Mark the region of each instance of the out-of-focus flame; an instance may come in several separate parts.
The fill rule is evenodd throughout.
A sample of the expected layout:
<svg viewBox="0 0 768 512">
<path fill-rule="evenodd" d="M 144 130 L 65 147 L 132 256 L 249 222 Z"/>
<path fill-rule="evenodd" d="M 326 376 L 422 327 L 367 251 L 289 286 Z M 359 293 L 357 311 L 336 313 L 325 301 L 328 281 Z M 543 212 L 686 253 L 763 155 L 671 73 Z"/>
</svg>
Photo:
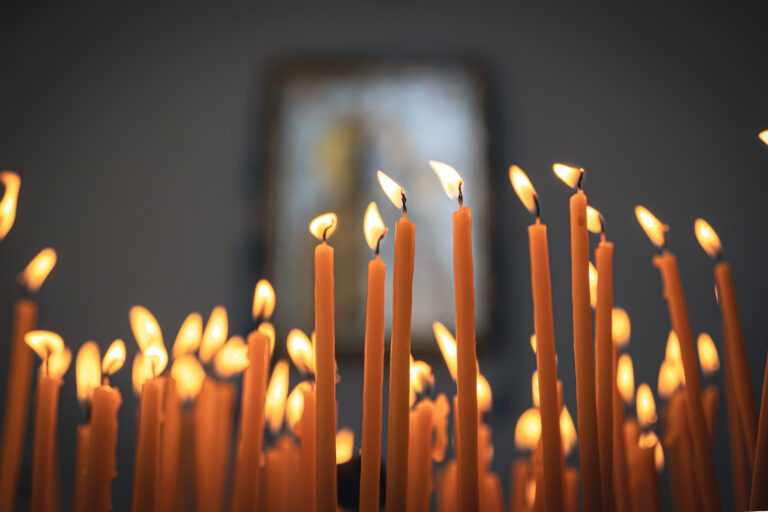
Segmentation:
<svg viewBox="0 0 768 512">
<path fill-rule="evenodd" d="M 654 466 L 657 471 L 661 471 L 664 466 L 664 456 L 662 447 L 656 434 L 652 430 L 641 433 L 638 438 L 638 446 L 642 448 L 654 450 Z"/>
<path fill-rule="evenodd" d="M 538 444 L 541 433 L 541 418 L 538 408 L 530 408 L 523 413 L 518 420 L 515 429 L 515 446 L 519 449 L 530 450 L 534 450 Z"/>
<path fill-rule="evenodd" d="M 268 425 L 271 432 L 276 433 L 279 431 L 282 425 L 284 414 L 289 382 L 289 363 L 285 360 L 279 360 L 274 367 L 269 383 L 267 393 L 265 411 L 265 417 Z"/>
<path fill-rule="evenodd" d="M 202 366 L 195 356 L 190 354 L 185 354 L 175 359 L 171 368 L 171 375 L 176 384 L 176 392 L 182 400 L 192 400 L 197 396 L 201 389 L 205 378 L 205 372 Z"/>
<path fill-rule="evenodd" d="M 293 363 L 301 372 L 310 373 L 314 373 L 314 369 L 315 365 L 313 344 L 304 332 L 299 329 L 292 329 L 288 334 L 286 343 L 288 353 Z"/>
<path fill-rule="evenodd" d="M 144 357 L 148 360 L 153 375 L 160 375 L 166 367 L 168 360 L 168 355 L 164 346 L 154 344 L 143 351 Z"/>
<path fill-rule="evenodd" d="M 108 376 L 113 374 L 123 367 L 126 357 L 126 347 L 124 341 L 121 339 L 115 339 L 106 351 L 101 364 L 101 368 L 103 373 Z"/>
<path fill-rule="evenodd" d="M 597 302 L 597 296 L 598 274 L 597 270 L 594 264 L 590 260 L 589 265 L 589 280 L 590 302 L 592 308 L 596 308 Z"/>
<path fill-rule="evenodd" d="M 132 368 L 132 382 L 134 394 L 140 396 L 143 385 L 145 382 L 153 377 L 151 365 L 148 359 L 146 359 L 142 353 L 138 352 L 134 356 Z"/>
<path fill-rule="evenodd" d="M 393 205 L 399 209 L 403 209 L 403 201 L 404 189 L 396 182 L 386 174 L 380 170 L 377 173 L 377 178 L 382 189 Z"/>
<path fill-rule="evenodd" d="M 678 363 L 668 359 L 665 359 L 662 363 L 659 370 L 657 388 L 660 397 L 667 399 L 681 386 L 680 375 L 680 371 L 678 367 Z"/>
<path fill-rule="evenodd" d="M 57 255 L 54 249 L 50 248 L 44 248 L 33 258 L 27 266 L 17 277 L 17 282 L 29 292 L 34 293 L 39 289 L 56 264 L 57 259 Z"/>
<path fill-rule="evenodd" d="M 332 235 L 335 231 L 337 227 L 337 217 L 335 213 L 327 213 L 316 217 L 310 222 L 309 229 L 311 234 L 316 238 L 320 240 L 324 240 Z"/>
<path fill-rule="evenodd" d="M 663 247 L 665 243 L 665 236 L 668 229 L 667 226 L 662 223 L 647 209 L 641 206 L 636 206 L 635 211 L 636 217 L 641 226 L 652 243 L 657 247 Z"/>
<path fill-rule="evenodd" d="M 256 319 L 260 318 L 264 320 L 270 319 L 274 311 L 276 300 L 275 292 L 270 282 L 266 279 L 262 279 L 257 282 L 254 291 L 254 295 L 252 309 L 252 318 Z"/>
<path fill-rule="evenodd" d="M 531 380 L 532 400 L 535 407 L 538 408 L 540 407 L 540 395 L 538 375 L 538 371 L 537 370 L 533 372 Z"/>
<path fill-rule="evenodd" d="M 706 375 L 711 375 L 719 369 L 720 365 L 718 354 L 714 342 L 708 333 L 702 333 L 698 336 L 697 343 L 698 353 L 702 372 Z"/>
<path fill-rule="evenodd" d="M 288 396 L 285 413 L 285 419 L 289 427 L 294 431 L 298 422 L 302 418 L 304 407 L 304 392 L 311 390 L 311 384 L 305 380 L 296 385 Z"/>
<path fill-rule="evenodd" d="M 21 181 L 19 175 L 12 171 L 6 170 L 0 173 L 0 181 L 4 187 L 4 193 L 0 205 L 0 241 L 3 240 L 12 227 L 14 223 L 16 215 L 17 203 L 20 185 Z"/>
<path fill-rule="evenodd" d="M 227 312 L 224 307 L 219 305 L 213 309 L 205 328 L 200 346 L 198 355 L 200 360 L 203 364 L 209 364 L 218 350 L 225 343 L 228 333 L 228 321 Z"/>
<path fill-rule="evenodd" d="M 536 344 L 536 335 L 532 333 L 529 339 L 530 345 L 534 353 L 535 355 L 537 351 Z"/>
<path fill-rule="evenodd" d="M 518 197 L 528 211 L 535 214 L 537 210 L 536 200 L 537 194 L 532 184 L 526 174 L 517 165 L 512 165 L 509 170 L 509 177 L 512 185 Z"/>
<path fill-rule="evenodd" d="M 336 464 L 339 465 L 347 462 L 352 458 L 354 447 L 354 434 L 352 430 L 348 428 L 343 428 L 336 433 Z"/>
<path fill-rule="evenodd" d="M 631 329 L 631 325 L 629 317 L 626 311 L 619 307 L 614 307 L 612 311 L 612 336 L 614 344 L 618 347 L 622 348 L 628 345 L 630 339 Z"/>
<path fill-rule="evenodd" d="M 561 441 L 564 455 L 567 456 L 573 449 L 577 441 L 577 435 L 575 426 L 572 418 L 566 406 L 563 406 L 561 410 L 559 422 L 560 422 Z"/>
<path fill-rule="evenodd" d="M 526 483 L 525 496 L 526 504 L 529 509 L 533 509 L 535 504 L 536 492 L 536 479 L 533 477 L 529 477 Z"/>
<path fill-rule="evenodd" d="M 175 340 L 172 351 L 174 358 L 186 354 L 193 353 L 198 350 L 201 342 L 203 327 L 203 322 L 202 317 L 198 312 L 193 312 L 188 315 L 182 324 Z"/>
<path fill-rule="evenodd" d="M 463 181 L 456 169 L 449 165 L 438 161 L 431 160 L 428 162 L 437 175 L 447 196 L 451 199 L 459 198 L 460 192 L 463 193 Z"/>
<path fill-rule="evenodd" d="M 590 232 L 597 233 L 601 233 L 603 230 L 603 226 L 602 217 L 599 211 L 592 207 L 592 206 L 587 205 L 587 227 Z"/>
<path fill-rule="evenodd" d="M 62 350 L 51 354 L 47 364 L 47 375 L 53 378 L 61 378 L 66 372 L 70 365 L 72 357 L 71 351 L 66 346 Z"/>
<path fill-rule="evenodd" d="M 555 163 L 553 166 L 553 170 L 558 177 L 571 188 L 576 188 L 583 173 L 584 169 L 560 163 Z"/>
<path fill-rule="evenodd" d="M 681 351 L 679 343 L 679 339 L 674 330 L 671 330 L 669 334 L 665 350 L 665 358 L 669 360 L 677 362 L 681 362 Z"/>
<path fill-rule="evenodd" d="M 163 346 L 162 333 L 158 322 L 149 310 L 142 306 L 137 305 L 130 309 L 129 317 L 131 326 L 134 336 L 141 351 L 145 352 L 147 348 L 153 345 Z"/>
<path fill-rule="evenodd" d="M 720 240 L 717 234 L 711 226 L 703 219 L 699 218 L 695 220 L 694 227 L 695 235 L 702 249 L 712 258 L 718 258 L 722 249 Z"/>
<path fill-rule="evenodd" d="M 441 393 L 437 397 L 434 403 L 433 416 L 434 440 L 431 453 L 432 459 L 436 462 L 442 462 L 445 457 L 445 452 L 448 445 L 448 417 L 451 406 L 445 394 Z"/>
<path fill-rule="evenodd" d="M 486 378 L 478 372 L 477 375 L 477 406 L 480 413 L 489 411 L 492 406 L 492 390 Z"/>
<path fill-rule="evenodd" d="M 434 376 L 430 365 L 423 361 L 415 361 L 411 355 L 410 366 L 410 405 L 412 405 L 415 401 L 417 393 L 421 393 L 434 384 Z"/>
<path fill-rule="evenodd" d="M 768 144 L 768 130 L 765 130 L 759 133 L 759 137 L 767 146 Z"/>
<path fill-rule="evenodd" d="M 258 325 L 257 331 L 264 335 L 268 337 L 269 343 L 269 351 L 270 359 L 274 351 L 276 337 L 275 329 L 273 324 L 269 322 L 263 322 Z"/>
<path fill-rule="evenodd" d="M 617 387 L 622 398 L 625 403 L 630 404 L 634 397 L 634 374 L 632 360 L 628 354 L 622 354 L 617 361 Z"/>
<path fill-rule="evenodd" d="M 27 345 L 44 361 L 55 353 L 60 352 L 64 350 L 64 343 L 61 337 L 55 332 L 40 330 L 34 330 L 26 333 L 24 339 Z"/>
<path fill-rule="evenodd" d="M 248 352 L 248 347 L 242 336 L 233 336 L 217 351 L 214 360 L 214 369 L 219 376 L 224 377 L 230 377 L 238 374 L 244 371 L 249 365 Z"/>
<path fill-rule="evenodd" d="M 433 331 L 442 355 L 451 376 L 455 381 L 457 378 L 457 349 L 456 340 L 448 329 L 441 322 L 433 322 Z"/>
<path fill-rule="evenodd" d="M 640 425 L 646 427 L 651 425 L 656 422 L 657 419 L 655 403 L 651 388 L 645 383 L 641 383 L 638 387 L 636 397 L 636 406 L 637 418 Z"/>
<path fill-rule="evenodd" d="M 380 239 L 387 233 L 388 229 L 385 225 L 381 217 L 376 203 L 373 200 L 367 207 L 364 217 L 364 235 L 368 245 L 371 250 L 376 250 Z"/>
<path fill-rule="evenodd" d="M 86 404 L 91 400 L 94 390 L 101 385 L 101 380 L 100 351 L 98 345 L 93 341 L 87 341 L 79 348 L 76 358 L 76 389 L 78 401 L 82 404 Z"/>
<path fill-rule="evenodd" d="M 665 462 L 664 453 L 661 442 L 657 442 L 654 449 L 654 462 L 655 468 L 659 473 L 663 470 Z"/>
</svg>

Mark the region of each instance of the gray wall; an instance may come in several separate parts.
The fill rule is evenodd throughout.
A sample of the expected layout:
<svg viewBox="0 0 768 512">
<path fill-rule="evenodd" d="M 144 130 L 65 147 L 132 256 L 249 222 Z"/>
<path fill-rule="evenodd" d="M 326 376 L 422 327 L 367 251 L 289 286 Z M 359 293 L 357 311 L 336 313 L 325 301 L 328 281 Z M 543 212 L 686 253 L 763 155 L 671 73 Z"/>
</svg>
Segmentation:
<svg viewBox="0 0 768 512">
<path fill-rule="evenodd" d="M 643 203 L 672 227 L 671 247 L 679 253 L 694 331 L 708 330 L 721 348 L 719 312 L 713 297 L 712 264 L 697 246 L 691 227 L 696 216 L 705 216 L 718 231 L 734 268 L 755 388 L 759 391 L 766 353 L 765 290 L 766 215 L 764 203 L 768 150 L 755 136 L 768 126 L 765 18 L 743 6 L 681 8 L 663 4 L 600 7 L 575 4 L 528 6 L 432 2 L 362 2 L 229 6 L 214 11 L 186 4 L 157 8 L 138 4 L 31 7 L 21 1 L 0 7 L 0 167 L 16 169 L 23 179 L 17 223 L 0 248 L 0 326 L 8 334 L 15 292 L 13 277 L 39 249 L 49 244 L 59 251 L 59 263 L 39 295 L 41 326 L 59 331 L 73 349 L 93 338 L 105 348 L 114 337 L 124 337 L 134 352 L 126 311 L 137 302 L 151 308 L 171 339 L 188 311 L 206 312 L 217 303 L 228 305 L 233 331 L 246 331 L 251 286 L 259 273 L 252 236 L 263 217 L 256 216 L 261 155 L 261 94 L 266 68 L 286 55 L 440 57 L 462 56 L 477 59 L 490 76 L 493 180 L 497 180 L 492 205 L 498 216 L 492 232 L 499 242 L 495 337 L 480 350 L 480 364 L 495 390 L 496 410 L 488 417 L 495 434 L 496 457 L 493 466 L 506 485 L 515 451 L 512 440 L 515 419 L 529 404 L 530 374 L 536 366 L 527 341 L 532 328 L 526 225 L 530 222 L 508 184 L 505 169 L 515 162 L 528 172 L 543 201 L 543 219 L 549 226 L 559 371 L 566 386 L 565 401 L 575 416 L 569 289 L 568 190 L 550 173 L 553 160 L 575 161 L 589 170 L 585 187 L 592 203 L 607 216 L 610 238 L 616 242 L 616 304 L 626 307 L 633 320 L 632 352 L 638 380 L 654 383 L 669 326 L 658 276 L 650 261 L 653 249 L 634 221 L 632 206 Z M 127 510 L 133 461 L 135 400 L 130 395 L 130 372 L 126 368 L 115 380 L 123 392 L 118 472 L 113 494 L 117 510 Z M 81 421 L 71 372 L 62 391 L 60 430 L 65 504 L 70 504 L 75 425 Z M 340 360 L 340 425 L 352 426 L 360 436 L 361 362 Z M 721 407 L 715 454 L 724 501 L 731 503 L 725 418 Z M 440 361 L 433 358 L 440 390 L 454 389 Z M 0 373 L 7 374 L 7 358 L 1 358 Z"/>
</svg>

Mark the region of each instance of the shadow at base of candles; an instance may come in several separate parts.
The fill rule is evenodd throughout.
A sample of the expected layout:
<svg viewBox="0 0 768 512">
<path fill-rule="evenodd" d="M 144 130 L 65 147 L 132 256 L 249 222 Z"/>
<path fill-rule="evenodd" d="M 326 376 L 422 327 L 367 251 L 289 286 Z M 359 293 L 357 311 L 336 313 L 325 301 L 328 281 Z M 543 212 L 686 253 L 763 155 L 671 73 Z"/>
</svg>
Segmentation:
<svg viewBox="0 0 768 512">
<path fill-rule="evenodd" d="M 355 510 L 359 509 L 360 482 L 361 474 L 361 456 L 357 453 L 349 461 L 337 465 L 337 497 L 338 505 L 343 508 Z M 386 473 L 386 465 L 382 460 L 380 476 L 380 490 L 379 495 L 381 508 L 385 507 Z"/>
</svg>

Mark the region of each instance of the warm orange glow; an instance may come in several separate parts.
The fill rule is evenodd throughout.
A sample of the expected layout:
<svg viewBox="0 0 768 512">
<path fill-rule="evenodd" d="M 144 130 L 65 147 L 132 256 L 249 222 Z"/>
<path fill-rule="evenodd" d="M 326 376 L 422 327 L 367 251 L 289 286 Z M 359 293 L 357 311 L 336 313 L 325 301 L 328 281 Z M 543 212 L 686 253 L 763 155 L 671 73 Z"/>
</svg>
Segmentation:
<svg viewBox="0 0 768 512">
<path fill-rule="evenodd" d="M 134 394 L 140 396 L 143 385 L 145 382 L 153 377 L 151 365 L 148 359 L 140 352 L 135 354 L 132 367 L 132 382 Z"/>
<path fill-rule="evenodd" d="M 612 333 L 613 343 L 620 348 L 627 346 L 630 340 L 631 328 L 631 323 L 627 312 L 623 309 L 615 306 L 612 311 Z"/>
<path fill-rule="evenodd" d="M 411 355 L 410 368 L 410 405 L 414 404 L 417 393 L 423 392 L 428 388 L 434 385 L 434 376 L 430 365 L 423 361 L 414 361 Z"/>
<path fill-rule="evenodd" d="M 27 345 L 44 361 L 53 354 L 64 350 L 64 343 L 61 337 L 56 333 L 50 331 L 38 330 L 34 330 L 26 333 L 24 339 Z"/>
<path fill-rule="evenodd" d="M 677 362 L 682 362 L 681 353 L 678 336 L 676 334 L 672 329 L 668 335 L 668 339 L 665 350 L 665 358 L 672 361 Z"/>
<path fill-rule="evenodd" d="M 449 199 L 455 199 L 459 197 L 460 193 L 463 193 L 463 181 L 456 169 L 445 163 L 431 160 L 428 162 L 439 178 L 445 192 Z"/>
<path fill-rule="evenodd" d="M 486 378 L 478 372 L 477 377 L 477 405 L 478 409 L 481 413 L 489 411 L 492 406 L 492 390 Z"/>
<path fill-rule="evenodd" d="M 5 237 L 12 227 L 14 223 L 16 215 L 17 203 L 20 185 L 20 177 L 13 171 L 8 170 L 0 172 L 0 181 L 4 187 L 4 193 L 0 205 L 0 242 Z"/>
<path fill-rule="evenodd" d="M 31 293 L 37 292 L 56 264 L 57 258 L 56 252 L 51 248 L 44 248 L 34 257 L 23 271 L 17 276 L 17 282 Z"/>
<path fill-rule="evenodd" d="M 532 213 L 537 213 L 537 195 L 535 190 L 526 174 L 518 166 L 514 165 L 509 168 L 509 177 L 512 185 L 518 197 L 528 211 Z"/>
<path fill-rule="evenodd" d="M 534 371 L 532 375 L 531 381 L 532 401 L 535 407 L 540 408 L 540 396 L 538 375 L 538 371 Z"/>
<path fill-rule="evenodd" d="M 271 432 L 276 433 L 281 429 L 284 414 L 289 381 L 289 363 L 285 360 L 279 360 L 274 367 L 269 383 L 267 393 L 265 409 L 265 417 L 268 425 Z"/>
<path fill-rule="evenodd" d="M 577 432 L 572 418 L 566 406 L 563 406 L 561 410 L 560 419 L 560 425 L 561 439 L 564 455 L 567 456 L 572 451 L 576 444 L 577 440 Z"/>
<path fill-rule="evenodd" d="M 61 378 L 67 371 L 70 365 L 72 357 L 71 351 L 65 346 L 63 350 L 53 353 L 48 360 L 47 365 L 47 375 L 54 378 Z M 43 369 L 41 366 L 41 372 Z"/>
<path fill-rule="evenodd" d="M 448 445 L 448 417 L 451 407 L 449 402 L 444 393 L 439 394 L 434 402 L 433 414 L 434 440 L 431 455 L 434 462 L 442 462 L 445 457 L 445 452 Z"/>
<path fill-rule="evenodd" d="M 592 308 L 596 308 L 597 302 L 597 295 L 598 273 L 596 267 L 590 260 L 589 265 L 589 279 L 590 299 L 590 303 Z"/>
<path fill-rule="evenodd" d="M 617 387 L 622 398 L 625 403 L 630 404 L 634 397 L 634 374 L 632 360 L 628 354 L 622 354 L 619 358 L 617 364 Z"/>
<path fill-rule="evenodd" d="M 601 233 L 603 230 L 603 226 L 602 217 L 599 211 L 591 206 L 587 206 L 587 227 L 590 232 L 595 233 Z"/>
<path fill-rule="evenodd" d="M 168 355 L 164 346 L 154 344 L 143 351 L 145 357 L 148 361 L 153 375 L 156 376 L 161 374 L 165 368 L 168 362 Z"/>
<path fill-rule="evenodd" d="M 175 359 L 171 368 L 171 375 L 176 384 L 176 392 L 182 400 L 192 400 L 197 396 L 201 389 L 205 376 L 205 372 L 202 366 L 194 355 L 186 354 Z"/>
<path fill-rule="evenodd" d="M 276 338 L 276 334 L 275 329 L 273 324 L 269 322 L 263 322 L 258 326 L 257 331 L 268 337 L 269 343 L 269 351 L 270 359 L 274 351 L 275 344 Z"/>
<path fill-rule="evenodd" d="M 768 144 L 768 130 L 765 130 L 759 133 L 759 137 L 767 146 Z"/>
<path fill-rule="evenodd" d="M 386 174 L 380 170 L 377 173 L 377 177 L 380 185 L 385 194 L 396 208 L 401 209 L 403 208 L 403 201 L 404 189 L 396 182 Z"/>
<path fill-rule="evenodd" d="M 519 449 L 530 450 L 534 450 L 538 444 L 541 433 L 541 420 L 538 408 L 530 408 L 523 413 L 518 420 L 515 429 L 515 446 Z"/>
<path fill-rule="evenodd" d="M 132 306 L 129 313 L 130 323 L 134 336 L 141 351 L 144 352 L 152 345 L 163 345 L 162 333 L 159 324 L 151 312 L 142 306 Z"/>
<path fill-rule="evenodd" d="M 651 425 L 656 422 L 657 419 L 655 403 L 651 388 L 645 383 L 641 383 L 638 387 L 636 397 L 636 410 L 638 422 L 641 426 L 646 427 Z"/>
<path fill-rule="evenodd" d="M 658 394 L 663 398 L 667 399 L 679 388 L 681 384 L 679 376 L 680 374 L 680 370 L 677 363 L 666 358 L 662 363 L 659 370 L 657 388 Z"/>
<path fill-rule="evenodd" d="M 654 462 L 655 468 L 659 473 L 663 470 L 665 462 L 664 453 L 661 442 L 656 442 L 654 450 Z"/>
<path fill-rule="evenodd" d="M 186 354 L 193 353 L 198 350 L 201 342 L 203 326 L 202 316 L 198 312 L 193 312 L 188 315 L 182 324 L 175 340 L 172 351 L 174 358 Z"/>
<path fill-rule="evenodd" d="M 457 349 L 456 340 L 448 329 L 441 322 L 433 322 L 433 331 L 442 355 L 451 376 L 455 381 L 457 378 Z"/>
<path fill-rule="evenodd" d="M 337 217 L 335 213 L 326 213 L 315 218 L 310 222 L 309 229 L 311 234 L 316 238 L 320 240 L 324 240 L 332 235 L 335 231 L 337 227 Z"/>
<path fill-rule="evenodd" d="M 98 345 L 93 341 L 87 341 L 79 348 L 76 358 L 76 389 L 78 401 L 82 404 L 86 404 L 91 400 L 94 390 L 101 385 L 101 380 L 100 351 Z"/>
<path fill-rule="evenodd" d="M 536 345 L 536 335 L 534 334 L 532 334 L 529 339 L 530 345 L 534 353 L 535 355 L 537 350 Z"/>
<path fill-rule="evenodd" d="M 704 219 L 698 218 L 695 222 L 694 227 L 695 235 L 703 250 L 712 258 L 718 258 L 722 249 L 720 240 L 717 234 L 714 230 Z"/>
<path fill-rule="evenodd" d="M 641 226 L 652 243 L 657 247 L 663 247 L 665 243 L 665 237 L 668 227 L 660 222 L 649 210 L 641 206 L 636 206 L 635 211 L 636 217 Z"/>
<path fill-rule="evenodd" d="M 343 428 L 336 433 L 336 465 L 348 462 L 352 457 L 354 449 L 354 434 L 352 430 L 348 428 Z"/>
<path fill-rule="evenodd" d="M 285 415 L 285 419 L 289 427 L 294 431 L 298 422 L 301 418 L 304 410 L 304 392 L 311 390 L 311 384 L 305 380 L 296 385 L 288 396 L 287 401 Z"/>
<path fill-rule="evenodd" d="M 702 371 L 705 375 L 711 375 L 719 369 L 720 365 L 718 354 L 714 343 L 711 337 L 706 333 L 701 333 L 698 337 L 697 344 L 699 359 Z"/>
<path fill-rule="evenodd" d="M 108 376 L 113 374 L 123 367 L 126 357 L 126 347 L 124 341 L 121 339 L 115 339 L 106 351 L 101 364 L 101 368 L 103 373 Z"/>
<path fill-rule="evenodd" d="M 248 347 L 244 340 L 241 336 L 233 336 L 218 350 L 214 358 L 214 369 L 217 374 L 222 377 L 230 377 L 238 374 L 244 371 L 249 365 L 248 352 Z"/>
<path fill-rule="evenodd" d="M 527 506 L 529 510 L 532 510 L 535 504 L 536 492 L 536 481 L 535 477 L 529 477 L 526 483 L 525 496 Z"/>
<path fill-rule="evenodd" d="M 198 355 L 200 360 L 204 364 L 209 364 L 218 350 L 225 343 L 228 333 L 228 321 L 227 312 L 224 307 L 219 305 L 213 309 L 203 333 Z"/>
<path fill-rule="evenodd" d="M 642 448 L 654 450 L 654 463 L 656 471 L 661 471 L 664 466 L 664 456 L 662 447 L 656 434 L 651 430 L 640 434 L 638 440 L 638 446 Z"/>
<path fill-rule="evenodd" d="M 270 282 L 266 279 L 262 279 L 257 282 L 254 291 L 254 295 L 252 309 L 252 318 L 265 320 L 270 319 L 274 311 L 276 300 L 275 292 Z"/>
<path fill-rule="evenodd" d="M 286 343 L 288 353 L 293 363 L 301 372 L 308 373 L 314 373 L 314 351 L 312 343 L 305 333 L 299 329 L 292 329 L 288 334 Z"/>
<path fill-rule="evenodd" d="M 385 235 L 388 230 L 381 217 L 376 203 L 372 201 L 367 208 L 364 217 L 364 235 L 368 245 L 371 250 L 376 250 L 380 239 Z"/>
<path fill-rule="evenodd" d="M 584 169 L 560 163 L 555 163 L 553 166 L 553 170 L 558 177 L 571 188 L 576 188 L 583 173 Z"/>
</svg>

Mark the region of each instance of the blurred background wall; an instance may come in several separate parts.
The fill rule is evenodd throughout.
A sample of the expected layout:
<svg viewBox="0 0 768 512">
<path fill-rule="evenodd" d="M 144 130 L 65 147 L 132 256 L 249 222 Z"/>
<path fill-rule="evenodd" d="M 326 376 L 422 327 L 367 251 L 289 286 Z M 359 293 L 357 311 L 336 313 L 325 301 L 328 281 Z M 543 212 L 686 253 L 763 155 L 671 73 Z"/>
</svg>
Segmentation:
<svg viewBox="0 0 768 512">
<path fill-rule="evenodd" d="M 529 174 L 543 201 L 543 219 L 549 226 L 559 376 L 565 383 L 565 402 L 576 419 L 571 327 L 568 215 L 568 190 L 550 171 L 554 160 L 572 161 L 588 169 L 585 187 L 591 202 L 606 215 L 610 239 L 616 242 L 615 304 L 627 309 L 633 322 L 631 347 L 637 381 L 655 382 L 669 326 L 657 271 L 651 266 L 652 247 L 634 220 L 633 205 L 643 204 L 671 226 L 670 246 L 679 254 L 694 332 L 710 331 L 722 353 L 719 312 L 713 296 L 712 263 L 697 245 L 692 230 L 695 217 L 705 216 L 719 233 L 733 267 L 756 391 L 763 374 L 768 326 L 764 320 L 768 218 L 764 202 L 768 150 L 756 137 L 768 124 L 765 17 L 747 3 L 607 5 L 560 2 L 534 5 L 368 1 L 231 5 L 210 9 L 187 3 L 163 5 L 84 2 L 46 6 L 7 1 L 0 9 L 0 167 L 17 170 L 23 180 L 16 225 L 0 246 L 0 373 L 5 381 L 15 274 L 44 246 L 56 247 L 60 261 L 39 294 L 40 326 L 60 332 L 73 351 L 90 338 L 105 346 L 116 336 L 126 339 L 130 357 L 136 349 L 128 322 L 128 307 L 141 303 L 155 313 L 170 345 L 186 313 L 196 309 L 207 315 L 216 303 L 228 306 L 232 332 L 247 331 L 252 285 L 261 276 L 256 240 L 257 228 L 271 220 L 257 215 L 264 146 L 262 95 L 266 70 L 285 56 L 464 57 L 475 59 L 488 73 L 490 94 L 492 236 L 499 240 L 492 267 L 475 270 L 492 273 L 498 294 L 493 309 L 493 338 L 479 349 L 480 367 L 494 388 L 494 410 L 487 419 L 494 432 L 495 458 L 492 466 L 506 486 L 514 457 L 513 428 L 518 415 L 530 405 L 530 376 L 536 365 L 528 343 L 532 320 L 526 226 L 530 220 L 508 184 L 507 167 L 515 162 Z M 126 510 L 130 499 L 136 401 L 131 395 L 128 367 L 114 378 L 123 393 L 117 479 L 113 491 L 116 510 Z M 84 420 L 76 401 L 72 369 L 62 390 L 59 436 L 65 508 L 71 503 L 71 473 L 76 425 Z M 339 426 L 354 427 L 359 447 L 362 394 L 362 358 L 340 359 Z M 731 500 L 724 408 L 721 404 L 714 451 L 725 505 Z M 438 389 L 453 393 L 453 385 L 440 359 L 427 355 L 435 370 Z M 290 292 L 276 283 L 279 307 L 290 307 Z M 25 497 L 31 456 L 27 454 L 21 485 Z M 281 343 L 290 326 L 278 326 Z"/>
</svg>

